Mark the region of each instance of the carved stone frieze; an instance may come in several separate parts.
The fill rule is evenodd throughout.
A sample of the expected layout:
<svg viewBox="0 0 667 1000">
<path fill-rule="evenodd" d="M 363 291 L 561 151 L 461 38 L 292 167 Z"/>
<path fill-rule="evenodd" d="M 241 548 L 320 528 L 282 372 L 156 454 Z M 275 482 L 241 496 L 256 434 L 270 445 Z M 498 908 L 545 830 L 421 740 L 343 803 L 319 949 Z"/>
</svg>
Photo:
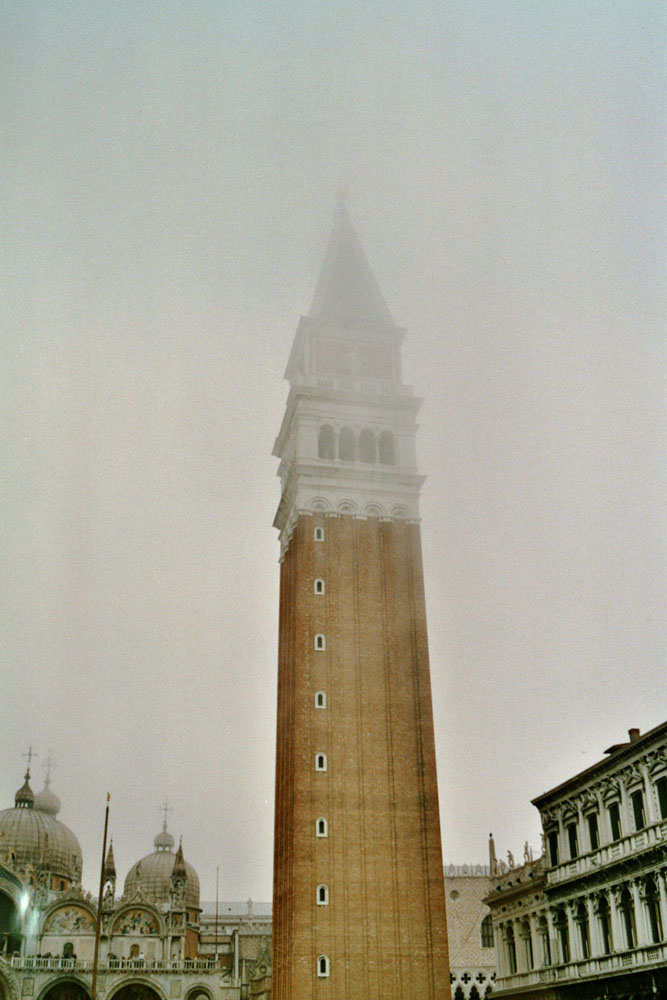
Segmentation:
<svg viewBox="0 0 667 1000">
<path fill-rule="evenodd" d="M 608 776 L 601 781 L 601 789 L 603 798 L 606 803 L 620 798 L 621 792 L 621 788 L 620 781 L 616 778 L 612 776 Z"/>
</svg>

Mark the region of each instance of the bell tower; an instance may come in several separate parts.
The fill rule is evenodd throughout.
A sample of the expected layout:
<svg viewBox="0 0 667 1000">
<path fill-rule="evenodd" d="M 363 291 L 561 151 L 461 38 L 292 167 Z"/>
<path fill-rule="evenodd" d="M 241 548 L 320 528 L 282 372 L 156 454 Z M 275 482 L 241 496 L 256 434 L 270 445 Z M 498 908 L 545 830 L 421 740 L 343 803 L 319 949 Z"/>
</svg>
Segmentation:
<svg viewBox="0 0 667 1000">
<path fill-rule="evenodd" d="M 433 1000 L 450 996 L 443 874 L 419 524 L 419 493 L 422 482 L 415 460 L 416 416 L 421 402 L 401 377 L 401 345 L 405 331 L 395 325 L 340 200 L 310 313 L 300 321 L 286 371 L 290 387 L 286 411 L 273 453 L 280 459 L 281 498 L 274 523 L 280 534 L 281 566 L 274 870 L 273 993 L 275 1000 Z"/>
</svg>

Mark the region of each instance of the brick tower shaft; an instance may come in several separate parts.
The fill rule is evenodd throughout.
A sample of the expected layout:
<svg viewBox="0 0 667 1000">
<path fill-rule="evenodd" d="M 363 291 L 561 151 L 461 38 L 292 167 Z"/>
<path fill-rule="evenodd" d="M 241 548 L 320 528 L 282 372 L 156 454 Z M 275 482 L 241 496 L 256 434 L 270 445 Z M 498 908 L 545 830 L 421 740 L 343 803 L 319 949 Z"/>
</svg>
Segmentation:
<svg viewBox="0 0 667 1000">
<path fill-rule="evenodd" d="M 404 332 L 395 327 L 342 205 L 339 209 L 310 316 L 301 320 L 286 375 L 292 387 L 275 452 L 281 459 L 282 496 L 275 521 L 282 537 L 274 874 L 273 991 L 275 1000 L 407 1000 L 445 999 L 450 993 L 439 816 L 418 509 L 419 477 L 414 458 L 415 416 L 420 403 L 400 378 L 400 345 Z"/>
</svg>

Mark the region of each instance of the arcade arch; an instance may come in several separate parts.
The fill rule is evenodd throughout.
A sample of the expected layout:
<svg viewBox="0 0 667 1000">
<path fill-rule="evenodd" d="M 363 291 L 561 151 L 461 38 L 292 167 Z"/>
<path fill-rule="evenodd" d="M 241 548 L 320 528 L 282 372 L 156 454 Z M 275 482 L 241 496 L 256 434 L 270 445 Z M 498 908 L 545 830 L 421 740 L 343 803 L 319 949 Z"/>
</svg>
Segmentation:
<svg viewBox="0 0 667 1000">
<path fill-rule="evenodd" d="M 82 982 L 74 978 L 63 978 L 60 975 L 57 980 L 50 982 L 42 993 L 39 1000 L 90 1000 L 89 992 Z"/>
<path fill-rule="evenodd" d="M 7 954 L 19 951 L 21 942 L 18 910 L 15 901 L 8 895 L 0 890 L 0 950 Z"/>
</svg>

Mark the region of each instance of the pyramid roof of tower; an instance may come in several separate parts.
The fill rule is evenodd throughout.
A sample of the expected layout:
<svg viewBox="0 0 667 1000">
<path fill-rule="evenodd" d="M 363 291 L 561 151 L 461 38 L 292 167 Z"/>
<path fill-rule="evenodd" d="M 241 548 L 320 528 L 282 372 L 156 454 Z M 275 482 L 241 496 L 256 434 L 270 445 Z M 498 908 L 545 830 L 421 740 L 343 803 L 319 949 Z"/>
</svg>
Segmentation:
<svg viewBox="0 0 667 1000">
<path fill-rule="evenodd" d="M 395 324 L 349 218 L 346 204 L 341 197 L 336 208 L 332 233 L 328 244 L 309 315 L 313 318 L 333 321 L 341 324 L 362 325 L 385 328 L 395 328 Z"/>
</svg>

